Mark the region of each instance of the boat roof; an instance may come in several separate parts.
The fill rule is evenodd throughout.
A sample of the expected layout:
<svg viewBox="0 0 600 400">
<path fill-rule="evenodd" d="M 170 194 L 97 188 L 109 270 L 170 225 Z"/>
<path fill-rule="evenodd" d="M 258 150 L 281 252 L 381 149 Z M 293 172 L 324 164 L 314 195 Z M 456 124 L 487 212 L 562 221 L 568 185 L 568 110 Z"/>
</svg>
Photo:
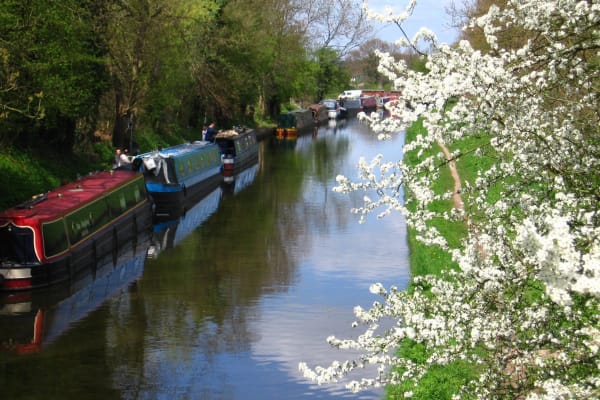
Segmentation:
<svg viewBox="0 0 600 400">
<path fill-rule="evenodd" d="M 220 132 L 215 136 L 216 141 L 217 140 L 238 140 L 241 138 L 252 135 L 255 135 L 255 131 L 252 129 L 247 129 L 247 130 L 240 132 L 233 130 L 231 130 Z"/>
<path fill-rule="evenodd" d="M 168 157 L 183 155 L 189 153 L 197 151 L 204 148 L 208 148 L 211 146 L 217 146 L 212 143 L 207 141 L 196 141 L 189 143 L 184 143 L 177 145 L 172 146 L 162 149 L 138 155 L 136 158 L 152 157 L 159 156 L 167 158 Z"/>
<path fill-rule="evenodd" d="M 85 176 L 77 180 L 43 194 L 35 196 L 30 200 L 16 206 L 0 212 L 0 224 L 2 224 L 2 220 L 11 220 L 17 222 L 24 219 L 51 220 L 55 219 L 82 205 L 101 197 L 105 194 L 142 175 L 134 171 L 120 170 L 105 171 L 98 172 Z"/>
</svg>

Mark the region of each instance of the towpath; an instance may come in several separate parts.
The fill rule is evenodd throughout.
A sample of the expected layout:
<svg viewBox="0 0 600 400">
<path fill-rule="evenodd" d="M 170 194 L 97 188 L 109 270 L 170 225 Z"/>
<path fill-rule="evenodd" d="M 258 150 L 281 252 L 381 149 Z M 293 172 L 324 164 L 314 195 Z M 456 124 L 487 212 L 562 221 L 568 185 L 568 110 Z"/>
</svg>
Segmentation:
<svg viewBox="0 0 600 400">
<path fill-rule="evenodd" d="M 455 162 L 452 158 L 450 153 L 447 147 L 443 143 L 438 141 L 438 144 L 441 148 L 448 162 L 452 177 L 453 177 L 454 185 L 453 197 L 454 207 L 463 211 L 464 207 L 463 202 L 460 194 L 461 190 L 461 185 L 460 178 L 457 171 Z"/>
</svg>

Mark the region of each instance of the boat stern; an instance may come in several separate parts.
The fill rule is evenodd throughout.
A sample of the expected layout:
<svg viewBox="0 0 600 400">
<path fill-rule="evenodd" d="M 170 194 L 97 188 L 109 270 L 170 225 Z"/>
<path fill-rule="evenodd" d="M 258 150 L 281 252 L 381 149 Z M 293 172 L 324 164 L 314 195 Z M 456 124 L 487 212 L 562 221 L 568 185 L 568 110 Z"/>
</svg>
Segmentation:
<svg viewBox="0 0 600 400">
<path fill-rule="evenodd" d="M 34 288 L 32 277 L 32 266 L 23 266 L 10 262 L 2 262 L 0 265 L 0 292 L 5 291 L 26 290 Z"/>
</svg>

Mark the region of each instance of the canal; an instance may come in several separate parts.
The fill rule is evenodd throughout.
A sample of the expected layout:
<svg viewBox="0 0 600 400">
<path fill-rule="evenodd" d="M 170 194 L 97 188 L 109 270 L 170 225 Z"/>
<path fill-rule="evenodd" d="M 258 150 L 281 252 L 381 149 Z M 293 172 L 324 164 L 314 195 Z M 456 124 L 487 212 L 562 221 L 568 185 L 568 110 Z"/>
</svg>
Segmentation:
<svg viewBox="0 0 600 400">
<path fill-rule="evenodd" d="M 401 158 L 403 136 L 380 143 L 368 127 L 353 119 L 322 127 L 293 141 L 262 140 L 258 164 L 218 187 L 178 220 L 157 222 L 152 233 L 129 246 L 113 266 L 99 267 L 92 277 L 76 286 L 13 297 L 0 304 L 0 399 L 11 399 L 99 399 L 193 399 L 379 399 L 384 395 L 382 390 L 353 394 L 344 389 L 344 383 L 318 386 L 304 379 L 298 370 L 299 361 L 314 366 L 348 358 L 349 354 L 328 347 L 326 336 L 355 337 L 362 332 L 352 327 L 354 305 L 368 306 L 379 299 L 368 291 L 374 281 L 405 288 L 409 278 L 405 223 L 399 214 L 378 221 L 373 215 L 362 225 L 349 209 L 362 203 L 363 194 L 345 195 L 332 192 L 337 174 L 355 177 L 360 155 L 370 159 L 380 152 L 391 160 Z"/>
</svg>

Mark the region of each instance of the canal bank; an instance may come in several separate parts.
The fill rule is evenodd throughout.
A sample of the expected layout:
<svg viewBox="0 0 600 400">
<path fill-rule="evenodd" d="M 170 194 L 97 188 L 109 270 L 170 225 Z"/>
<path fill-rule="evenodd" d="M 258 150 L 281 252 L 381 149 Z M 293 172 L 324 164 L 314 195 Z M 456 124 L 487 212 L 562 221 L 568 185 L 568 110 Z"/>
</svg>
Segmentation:
<svg viewBox="0 0 600 400">
<path fill-rule="evenodd" d="M 389 386 L 386 391 L 386 399 L 393 400 L 404 397 L 404 393 L 410 390 L 413 394 L 412 398 L 420 400 L 428 400 L 432 398 L 448 398 L 471 379 L 475 379 L 477 375 L 474 366 L 464 362 L 455 362 L 429 372 L 427 377 L 421 381 L 417 389 L 413 391 L 407 386 Z M 460 190 L 461 185 L 460 176 L 465 163 L 459 163 L 449 160 L 448 148 L 440 144 L 419 156 L 416 150 L 404 154 L 404 162 L 410 166 L 414 166 L 421 160 L 429 155 L 438 154 L 441 150 L 445 154 L 448 164 L 441 169 L 435 193 L 453 192 L 454 196 L 449 200 L 440 202 L 435 206 L 445 209 L 449 214 L 453 208 L 461 209 L 464 205 Z M 441 250 L 436 246 L 428 246 L 417 240 L 417 233 L 415 229 L 407 228 L 407 234 L 410 257 L 410 265 L 411 277 L 429 275 L 441 276 L 442 271 L 458 267 L 449 254 Z M 438 220 L 434 222 L 439 229 L 446 233 L 449 243 L 453 246 L 458 246 L 460 242 L 466 235 L 466 221 L 458 221 L 454 222 Z M 406 341 L 400 346 L 399 355 L 414 360 L 427 358 L 424 349 L 416 343 Z M 406 130 L 406 143 L 410 143 L 418 136 L 426 133 L 421 121 L 417 121 Z M 407 206 L 412 209 L 410 193 L 405 193 Z"/>
</svg>

